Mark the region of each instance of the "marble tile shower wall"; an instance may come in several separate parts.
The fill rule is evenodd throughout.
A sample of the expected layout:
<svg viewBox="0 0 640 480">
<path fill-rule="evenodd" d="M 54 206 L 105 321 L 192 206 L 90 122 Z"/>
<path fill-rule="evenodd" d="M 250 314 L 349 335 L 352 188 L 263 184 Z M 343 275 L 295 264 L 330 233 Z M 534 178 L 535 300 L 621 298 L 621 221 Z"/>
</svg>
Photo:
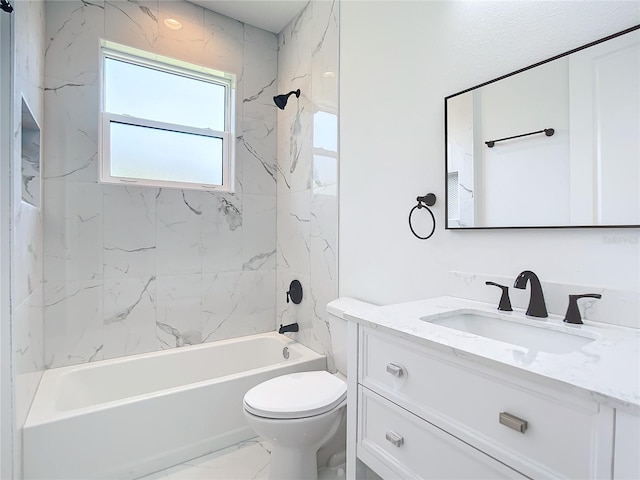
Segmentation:
<svg viewBox="0 0 640 480">
<path fill-rule="evenodd" d="M 45 157 L 45 359 L 49 368 L 269 331 L 275 328 L 276 254 L 276 114 L 271 97 L 276 94 L 277 38 L 272 34 L 182 1 L 122 1 L 85 0 L 46 2 Z M 99 74 L 99 37 L 109 40 L 237 74 L 235 194 L 98 184 Z M 184 27 L 177 31 L 166 29 L 162 20 L 168 17 L 180 19 Z"/>
<path fill-rule="evenodd" d="M 290 97 L 286 110 L 278 112 L 277 217 L 277 255 L 278 267 L 277 314 L 278 322 L 284 324 L 299 322 L 300 330 L 294 338 L 316 351 L 327 354 L 329 370 L 334 370 L 329 326 L 325 310 L 326 304 L 337 296 L 337 256 L 338 86 L 338 5 L 335 1 L 312 1 L 278 36 L 278 92 L 283 93 L 300 88 L 301 98 Z M 303 284 L 304 298 L 300 305 L 286 304 L 286 294 L 290 281 L 295 278 Z"/>
<path fill-rule="evenodd" d="M 14 1 L 14 66 L 13 125 L 14 129 L 12 181 L 11 221 L 12 227 L 11 250 L 11 310 L 13 358 L 15 369 L 15 395 L 14 412 L 17 430 L 14 440 L 14 478 L 21 478 L 21 431 L 45 366 L 44 360 L 43 305 L 43 219 L 42 210 L 22 201 L 21 116 L 23 97 L 41 129 L 44 129 L 43 99 L 45 36 L 45 16 L 43 3 L 39 1 Z"/>
</svg>

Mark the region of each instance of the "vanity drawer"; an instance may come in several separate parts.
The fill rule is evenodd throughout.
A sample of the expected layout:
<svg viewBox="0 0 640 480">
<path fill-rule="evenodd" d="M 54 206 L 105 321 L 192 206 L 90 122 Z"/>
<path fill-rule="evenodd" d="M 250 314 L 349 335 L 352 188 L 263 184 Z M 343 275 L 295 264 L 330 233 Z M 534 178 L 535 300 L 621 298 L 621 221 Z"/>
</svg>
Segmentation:
<svg viewBox="0 0 640 480">
<path fill-rule="evenodd" d="M 385 478 L 420 479 L 514 479 L 522 479 L 526 477 L 398 406 L 365 388 L 359 387 L 360 415 L 358 429 L 358 456 Z"/>
<path fill-rule="evenodd" d="M 529 476 L 548 478 L 610 478 L 611 466 L 605 451 L 610 450 L 613 432 L 612 416 L 599 412 L 597 404 L 554 392 L 535 383 L 494 372 L 463 359 L 433 351 L 404 340 L 379 334 L 364 328 L 361 334 L 360 383 L 477 448 Z M 510 414 L 528 422 L 524 433 L 517 431 L 518 421 L 509 422 L 508 416 L 501 424 L 501 413 Z"/>
</svg>

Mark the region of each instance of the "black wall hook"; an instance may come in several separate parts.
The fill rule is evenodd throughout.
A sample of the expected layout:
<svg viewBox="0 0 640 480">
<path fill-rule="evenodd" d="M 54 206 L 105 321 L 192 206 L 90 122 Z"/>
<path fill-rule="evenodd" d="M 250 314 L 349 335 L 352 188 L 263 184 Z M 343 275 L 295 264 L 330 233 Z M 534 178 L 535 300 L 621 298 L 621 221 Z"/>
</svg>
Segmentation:
<svg viewBox="0 0 640 480">
<path fill-rule="evenodd" d="M 424 208 L 432 206 L 436 203 L 436 198 L 435 194 L 431 193 L 429 193 L 424 196 L 418 196 L 416 199 L 418 202 L 417 208 L 421 208 L 420 205 L 421 203 Z"/>
<path fill-rule="evenodd" d="M 418 196 L 416 199 L 418 203 L 411 210 L 409 214 L 409 226 L 411 231 L 418 239 L 425 240 L 430 238 L 434 234 L 436 226 L 436 222 L 435 217 L 433 213 L 429 207 L 435 205 L 436 201 L 436 197 L 434 193 L 429 193 L 423 196 Z M 412 215 L 416 209 L 422 209 L 422 208 L 426 209 L 431 216 L 433 224 L 433 227 L 431 231 L 428 235 L 423 237 L 417 234 L 413 228 L 412 223 Z"/>
</svg>

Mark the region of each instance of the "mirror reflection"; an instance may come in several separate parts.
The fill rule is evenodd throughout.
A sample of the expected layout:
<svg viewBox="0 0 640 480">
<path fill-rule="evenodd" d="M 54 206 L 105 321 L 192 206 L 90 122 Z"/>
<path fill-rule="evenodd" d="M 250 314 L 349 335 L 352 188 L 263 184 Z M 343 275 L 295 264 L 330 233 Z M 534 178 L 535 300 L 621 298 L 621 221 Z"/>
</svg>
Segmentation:
<svg viewBox="0 0 640 480">
<path fill-rule="evenodd" d="M 637 26 L 628 30 L 537 65 L 446 98 L 446 114 L 447 228 L 569 227 L 586 226 L 640 226 L 640 31 Z"/>
</svg>

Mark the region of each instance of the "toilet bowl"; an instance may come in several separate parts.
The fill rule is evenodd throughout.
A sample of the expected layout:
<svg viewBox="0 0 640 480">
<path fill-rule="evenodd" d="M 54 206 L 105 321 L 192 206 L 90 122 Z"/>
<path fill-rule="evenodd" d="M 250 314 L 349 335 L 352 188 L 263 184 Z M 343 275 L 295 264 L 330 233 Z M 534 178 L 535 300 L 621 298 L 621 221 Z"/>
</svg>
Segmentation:
<svg viewBox="0 0 640 480">
<path fill-rule="evenodd" d="M 335 435 L 344 415 L 346 402 L 346 383 L 341 379 L 325 371 L 312 371 L 284 375 L 264 382 L 249 390 L 245 396 L 243 403 L 245 418 L 254 431 L 273 444 L 268 478 L 282 480 L 317 480 L 317 451 Z"/>
<path fill-rule="evenodd" d="M 324 371 L 299 372 L 281 376 L 268 380 L 250 389 L 244 396 L 243 407 L 245 418 L 254 431 L 272 443 L 269 480 L 316 480 L 318 473 L 317 456 L 318 450 L 330 441 L 337 433 L 346 411 L 347 388 L 345 379 L 347 372 L 347 324 L 344 313 L 353 313 L 374 308 L 374 305 L 348 298 L 338 298 L 327 305 L 334 359 L 338 373 L 334 374 Z"/>
</svg>

